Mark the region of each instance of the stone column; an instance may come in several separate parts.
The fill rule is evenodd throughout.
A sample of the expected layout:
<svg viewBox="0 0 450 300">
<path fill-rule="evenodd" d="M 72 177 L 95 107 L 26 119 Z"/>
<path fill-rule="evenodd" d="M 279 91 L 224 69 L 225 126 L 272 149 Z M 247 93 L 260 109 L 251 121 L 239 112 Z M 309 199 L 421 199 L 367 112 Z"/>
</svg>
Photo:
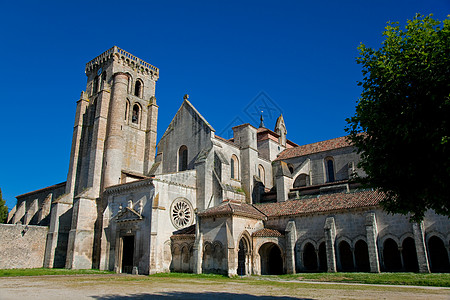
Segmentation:
<svg viewBox="0 0 450 300">
<path fill-rule="evenodd" d="M 227 220 L 226 224 L 227 244 L 227 251 L 228 273 L 228 277 L 232 277 L 237 275 L 237 262 L 238 256 L 235 249 L 235 243 L 234 238 L 232 232 L 232 228 L 231 221 L 232 223 L 232 218 L 228 220 Z"/>
<path fill-rule="evenodd" d="M 325 232 L 325 238 L 326 250 L 327 258 L 328 272 L 335 272 L 337 271 L 335 254 L 335 243 L 336 233 L 335 222 L 334 217 L 328 217 L 325 222 L 324 230 Z"/>
<path fill-rule="evenodd" d="M 423 225 L 423 222 L 419 223 L 412 223 L 416 252 L 418 261 L 419 271 L 421 273 L 430 273 L 429 261 L 428 260 L 427 250 L 425 244 Z"/>
<path fill-rule="evenodd" d="M 293 182 L 292 176 L 286 163 L 282 161 L 281 161 L 279 165 L 275 168 L 275 180 L 277 195 L 277 202 L 283 202 L 287 200 L 288 200 L 288 196 L 289 192 L 292 187 L 292 180 Z"/>
<path fill-rule="evenodd" d="M 200 274 L 202 273 L 202 269 L 203 245 L 203 238 L 201 233 L 200 232 L 200 223 L 199 225 L 200 220 L 196 211 L 195 239 L 193 249 L 193 257 L 194 261 L 193 272 L 195 274 Z"/>
<path fill-rule="evenodd" d="M 286 233 L 286 273 L 289 274 L 294 274 L 296 273 L 295 266 L 295 246 L 297 238 L 296 236 L 296 232 L 295 221 L 289 221 L 285 229 Z"/>
<path fill-rule="evenodd" d="M 365 225 L 366 229 L 366 235 L 368 250 L 370 266 L 370 272 L 376 273 L 380 273 L 380 266 L 378 254 L 377 239 L 378 235 L 376 217 L 374 212 L 366 214 L 366 219 Z"/>
<path fill-rule="evenodd" d="M 128 78 L 127 74 L 118 72 L 114 74 L 114 82 L 112 88 L 112 92 L 109 109 L 107 133 L 106 136 L 104 156 L 104 165 L 102 190 L 109 186 L 115 185 L 120 183 L 124 148 L 123 127 L 123 122 L 124 118 L 127 92 Z"/>
</svg>

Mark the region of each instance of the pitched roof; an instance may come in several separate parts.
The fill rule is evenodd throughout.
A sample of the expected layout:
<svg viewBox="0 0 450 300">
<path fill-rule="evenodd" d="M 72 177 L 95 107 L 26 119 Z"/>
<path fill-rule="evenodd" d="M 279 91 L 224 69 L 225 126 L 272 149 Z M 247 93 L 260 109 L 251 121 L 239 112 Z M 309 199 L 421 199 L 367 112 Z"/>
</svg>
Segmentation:
<svg viewBox="0 0 450 300">
<path fill-rule="evenodd" d="M 332 139 L 314 143 L 287 149 L 281 152 L 279 156 L 274 160 L 280 160 L 307 155 L 320 152 L 352 146 L 349 140 L 348 142 L 347 136 L 343 136 L 345 137 L 340 137 Z"/>
<path fill-rule="evenodd" d="M 255 237 L 280 237 L 284 235 L 280 232 L 280 231 L 272 229 L 264 228 L 253 232 L 252 236 Z"/>
<path fill-rule="evenodd" d="M 340 193 L 320 195 L 308 199 L 294 200 L 290 200 L 283 202 L 260 204 L 253 205 L 260 211 L 269 217 L 307 214 L 319 212 L 324 212 L 349 209 L 355 208 L 376 206 L 383 198 L 383 194 L 376 191 L 358 191 L 360 192 L 346 193 Z"/>
<path fill-rule="evenodd" d="M 176 119 L 178 114 L 180 114 L 183 107 L 187 107 L 188 111 L 190 109 L 197 115 L 198 119 L 202 121 L 205 125 L 207 127 L 213 132 L 215 132 L 215 130 L 206 120 L 191 103 L 186 99 L 184 99 L 176 114 L 174 116 L 172 120 L 161 138 L 157 145 L 158 148 L 159 144 L 163 139 L 173 128 L 173 123 L 174 123 Z"/>
<path fill-rule="evenodd" d="M 225 200 L 221 205 L 213 207 L 199 213 L 197 214 L 200 216 L 208 216 L 231 215 L 236 215 L 254 218 L 259 219 L 264 219 L 267 217 L 252 205 L 245 203 L 235 202 L 231 200 Z"/>
</svg>

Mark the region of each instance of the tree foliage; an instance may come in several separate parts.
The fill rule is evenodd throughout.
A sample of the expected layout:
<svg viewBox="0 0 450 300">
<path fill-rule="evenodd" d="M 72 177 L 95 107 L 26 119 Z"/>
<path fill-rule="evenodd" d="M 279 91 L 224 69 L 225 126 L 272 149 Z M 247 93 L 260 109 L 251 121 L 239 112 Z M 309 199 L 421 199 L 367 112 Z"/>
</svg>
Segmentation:
<svg viewBox="0 0 450 300">
<path fill-rule="evenodd" d="M 5 200 L 3 200 L 2 196 L 2 192 L 0 188 L 0 223 L 5 223 L 7 221 L 8 213 L 8 207 L 4 204 L 6 203 Z"/>
<path fill-rule="evenodd" d="M 388 212 L 406 214 L 410 213 L 412 221 L 421 221 L 429 208 L 440 214 L 450 216 L 450 29 L 450 18 L 445 19 L 442 23 L 431 16 L 416 15 L 414 19 L 408 21 L 403 31 L 397 23 L 388 23 L 383 34 L 384 40 L 380 49 L 376 50 L 361 44 L 356 62 L 362 65 L 363 81 L 358 83 L 364 89 L 357 103 L 355 115 L 347 120 L 346 130 L 361 156 L 360 166 L 365 170 L 367 177 L 361 178 L 363 182 L 384 192 L 386 197 L 381 204 Z"/>
</svg>

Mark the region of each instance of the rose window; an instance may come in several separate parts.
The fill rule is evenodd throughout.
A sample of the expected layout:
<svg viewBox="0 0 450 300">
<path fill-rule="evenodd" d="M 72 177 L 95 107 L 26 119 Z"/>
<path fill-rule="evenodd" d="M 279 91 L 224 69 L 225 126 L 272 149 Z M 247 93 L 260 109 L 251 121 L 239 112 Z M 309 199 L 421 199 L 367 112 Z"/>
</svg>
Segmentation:
<svg viewBox="0 0 450 300">
<path fill-rule="evenodd" d="M 175 200 L 172 205 L 171 212 L 171 219 L 174 226 L 179 229 L 182 228 L 186 227 L 192 224 L 193 218 L 192 208 L 190 204 L 187 200 L 183 199 L 180 198 Z"/>
</svg>

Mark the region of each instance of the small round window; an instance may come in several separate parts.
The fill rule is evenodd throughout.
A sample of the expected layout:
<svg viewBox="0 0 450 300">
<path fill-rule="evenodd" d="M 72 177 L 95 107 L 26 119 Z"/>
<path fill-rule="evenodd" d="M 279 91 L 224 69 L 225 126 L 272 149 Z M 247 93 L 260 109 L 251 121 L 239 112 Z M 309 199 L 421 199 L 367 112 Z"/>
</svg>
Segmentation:
<svg viewBox="0 0 450 300">
<path fill-rule="evenodd" d="M 188 226 L 192 224 L 194 216 L 193 215 L 193 209 L 190 203 L 187 199 L 182 198 L 178 198 L 176 199 L 175 199 L 171 206 L 170 212 L 172 224 L 178 229 L 180 229 Z"/>
</svg>

